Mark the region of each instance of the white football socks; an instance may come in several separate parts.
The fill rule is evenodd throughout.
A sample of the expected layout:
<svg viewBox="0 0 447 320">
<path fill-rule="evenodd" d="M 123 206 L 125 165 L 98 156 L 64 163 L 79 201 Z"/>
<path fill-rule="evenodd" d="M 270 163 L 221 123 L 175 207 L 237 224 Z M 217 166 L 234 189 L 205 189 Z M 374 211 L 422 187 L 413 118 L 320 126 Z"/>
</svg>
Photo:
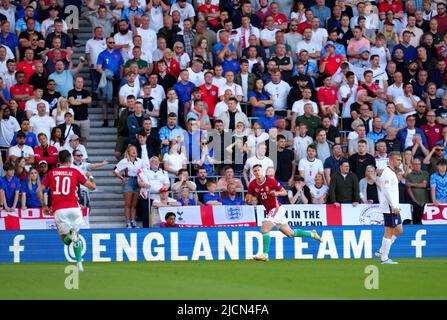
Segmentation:
<svg viewBox="0 0 447 320">
<path fill-rule="evenodd" d="M 381 254 L 381 261 L 385 261 L 388 260 L 388 257 L 390 249 L 392 244 L 392 240 L 384 237 L 382 241 Z"/>
</svg>

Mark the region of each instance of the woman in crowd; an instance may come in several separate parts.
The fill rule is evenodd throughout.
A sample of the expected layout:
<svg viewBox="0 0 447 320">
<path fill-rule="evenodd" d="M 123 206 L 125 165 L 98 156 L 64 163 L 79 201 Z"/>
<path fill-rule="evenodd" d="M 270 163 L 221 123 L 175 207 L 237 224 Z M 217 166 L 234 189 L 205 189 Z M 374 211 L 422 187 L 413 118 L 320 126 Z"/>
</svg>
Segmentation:
<svg viewBox="0 0 447 320">
<path fill-rule="evenodd" d="M 251 110 L 251 117 L 262 117 L 264 114 L 266 106 L 273 104 L 273 99 L 272 101 L 271 96 L 264 88 L 264 83 L 262 79 L 257 79 L 255 83 L 255 87 L 253 91 L 249 92 L 248 97 L 251 108 L 248 108 L 248 110 Z"/>
<path fill-rule="evenodd" d="M 137 174 L 139 169 L 142 169 L 143 165 L 143 161 L 137 157 L 137 149 L 135 146 L 129 145 L 124 155 L 124 158 L 118 162 L 113 172 L 121 181 L 123 187 L 124 205 L 124 211 L 126 219 L 127 228 L 137 228 L 136 220 L 136 207 L 138 199 L 139 188 L 137 180 Z"/>
<path fill-rule="evenodd" d="M 329 188 L 328 187 L 325 183 L 324 176 L 322 173 L 317 173 L 315 177 L 315 183 L 309 187 L 311 196 L 310 201 L 313 204 L 325 204 L 327 200 Z"/>
<path fill-rule="evenodd" d="M 360 196 L 362 203 L 367 204 L 375 204 L 379 203 L 377 183 L 376 180 L 376 170 L 374 166 L 368 165 L 365 171 L 365 177 L 360 180 L 359 184 Z"/>
<path fill-rule="evenodd" d="M 403 152 L 402 169 L 404 179 L 408 174 L 412 172 L 413 154 L 413 153 L 411 149 L 408 149 Z"/>
<path fill-rule="evenodd" d="M 21 186 L 22 197 L 21 200 L 21 206 L 22 210 L 29 208 L 42 208 L 36 192 L 37 188 L 39 187 L 41 183 L 38 171 L 35 169 L 31 169 L 28 175 L 28 178 L 24 180 Z M 44 193 L 44 200 L 47 204 L 47 193 Z"/>
<path fill-rule="evenodd" d="M 26 170 L 26 159 L 23 157 L 19 157 L 15 162 L 15 175 L 18 179 L 19 178 L 21 184 L 22 182 L 26 180 L 28 174 Z"/>
<path fill-rule="evenodd" d="M 191 60 L 188 54 L 185 52 L 183 43 L 179 41 L 174 43 L 174 59 L 177 60 L 180 66 L 180 70 L 188 68 Z"/>
<path fill-rule="evenodd" d="M 74 115 L 74 111 L 70 108 L 69 109 L 69 104 L 67 99 L 63 97 L 59 97 L 56 107 L 56 108 L 52 110 L 51 114 L 57 126 L 64 123 L 65 121 L 65 112 L 69 112 Z"/>
<path fill-rule="evenodd" d="M 51 130 L 51 134 L 50 145 L 55 147 L 58 151 L 61 151 L 63 149 L 64 143 L 63 137 L 62 135 L 62 131 L 59 127 L 55 127 Z"/>
<path fill-rule="evenodd" d="M 178 144 L 177 140 L 174 139 L 169 142 L 169 148 L 168 153 L 165 154 L 163 158 L 163 167 L 165 171 L 167 171 L 171 180 L 171 184 L 173 184 L 177 175 L 178 171 L 181 169 L 187 169 L 187 161 L 185 147 Z"/>
<path fill-rule="evenodd" d="M 213 57 L 212 53 L 209 48 L 207 39 L 204 37 L 200 37 L 197 43 L 197 47 L 194 48 L 194 58 L 199 55 L 204 61 L 204 70 L 206 69 L 210 69 L 213 64 Z"/>
</svg>

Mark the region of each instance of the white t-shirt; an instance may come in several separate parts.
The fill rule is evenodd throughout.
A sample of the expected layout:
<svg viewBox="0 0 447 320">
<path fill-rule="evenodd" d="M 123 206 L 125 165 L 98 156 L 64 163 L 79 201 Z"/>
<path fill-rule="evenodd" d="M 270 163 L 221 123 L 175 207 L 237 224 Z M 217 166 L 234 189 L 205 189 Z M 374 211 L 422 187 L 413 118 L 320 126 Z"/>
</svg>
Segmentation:
<svg viewBox="0 0 447 320">
<path fill-rule="evenodd" d="M 214 76 L 212 83 L 214 85 L 218 87 L 219 88 L 225 85 L 226 83 L 226 78 L 222 77 L 218 79 L 215 77 Z"/>
<path fill-rule="evenodd" d="M 313 143 L 313 139 L 309 136 L 307 135 L 303 137 L 302 137 L 298 135 L 294 139 L 293 146 L 294 152 L 297 158 L 297 160 L 300 160 L 307 157 L 307 147 L 311 144 Z"/>
<path fill-rule="evenodd" d="M 151 97 L 158 101 L 160 104 L 166 97 L 165 92 L 163 87 L 162 86 L 157 84 L 155 88 L 151 87 Z M 140 92 L 140 97 L 143 96 L 142 88 Z M 154 108 L 155 106 L 154 101 L 151 102 L 154 104 Z"/>
<path fill-rule="evenodd" d="M 329 190 L 328 186 L 324 185 L 320 186 L 322 187 L 318 189 L 315 185 L 312 185 L 309 187 L 311 195 L 315 198 L 318 199 L 320 199 L 326 192 L 327 194 Z"/>
<path fill-rule="evenodd" d="M 155 32 L 157 33 L 163 26 L 163 11 L 161 5 L 155 6 L 153 5 L 150 11 L 149 10 L 150 18 L 150 28 Z"/>
<path fill-rule="evenodd" d="M 4 147 L 5 148 L 10 146 L 15 133 L 21 130 L 21 128 L 18 122 L 15 117 L 11 116 L 10 116 L 8 120 L 2 119 L 0 121 L 0 147 Z"/>
<path fill-rule="evenodd" d="M 130 95 L 132 95 L 136 98 L 138 98 L 140 91 L 140 87 L 138 82 L 135 82 L 133 86 L 131 86 L 128 84 L 123 85 L 120 89 L 119 92 L 119 96 L 125 98 L 125 101 L 127 101 L 127 97 Z"/>
<path fill-rule="evenodd" d="M 189 74 L 189 81 L 190 81 L 196 85 L 197 87 L 205 83 L 204 76 L 204 71 L 197 73 L 192 70 L 192 68 L 187 68 L 187 70 Z"/>
<path fill-rule="evenodd" d="M 259 164 L 262 166 L 263 175 L 265 175 L 266 171 L 268 167 L 274 167 L 274 163 L 273 162 L 270 158 L 266 157 L 265 156 L 262 160 L 254 156 L 249 158 L 248 158 L 245 164 L 245 169 L 249 170 L 249 180 L 251 181 L 255 178 L 253 174 L 252 169 L 254 165 Z"/>
<path fill-rule="evenodd" d="M 342 118 L 351 118 L 351 105 L 356 102 L 357 91 L 358 85 L 355 84 L 352 88 L 347 84 L 343 84 L 339 89 L 338 94 L 338 98 L 339 102 L 344 104 L 343 105 L 342 112 Z M 342 101 L 342 99 L 346 98 L 350 93 L 350 96 L 348 100 L 344 103 Z"/>
<path fill-rule="evenodd" d="M 228 105 L 224 102 L 226 101 L 221 101 L 217 103 L 214 110 L 213 117 L 216 118 L 220 117 L 224 112 L 228 111 Z M 237 110 L 241 112 L 243 112 L 239 103 L 237 103 Z"/>
<path fill-rule="evenodd" d="M 194 8 L 191 4 L 187 3 L 185 8 L 181 8 L 178 4 L 179 3 L 176 3 L 171 6 L 170 14 L 172 17 L 172 12 L 175 11 L 179 11 L 180 13 L 180 21 L 182 22 L 187 18 L 191 18 L 196 16 Z"/>
<path fill-rule="evenodd" d="M 276 43 L 275 36 L 276 32 L 279 31 L 280 31 L 280 29 L 276 29 L 270 30 L 266 28 L 260 32 L 260 40 L 267 40 L 267 41 Z"/>
<path fill-rule="evenodd" d="M 306 185 L 310 186 L 314 184 L 316 174 L 319 173 L 324 173 L 324 167 L 322 161 L 317 158 L 316 157 L 313 161 L 309 161 L 307 157 L 303 158 L 299 161 L 299 171 L 304 171 L 304 178 Z"/>
<path fill-rule="evenodd" d="M 401 104 L 407 109 L 413 108 L 412 100 L 404 95 L 403 96 L 397 97 L 395 103 L 396 105 Z M 416 111 L 411 111 L 401 115 L 404 117 L 405 120 L 407 116 L 417 113 L 416 112 Z M 413 97 L 417 103 L 418 102 L 420 101 L 420 98 L 416 96 L 413 95 Z"/>
<path fill-rule="evenodd" d="M 35 99 L 29 99 L 25 104 L 25 111 L 31 111 L 32 113 L 32 115 L 36 115 L 38 113 L 37 108 L 37 104 L 42 103 L 44 103 L 46 108 L 46 112 L 49 113 L 50 111 L 50 107 L 48 102 L 42 99 L 38 100 L 40 101 L 35 101 Z"/>
<path fill-rule="evenodd" d="M 374 81 L 379 80 L 379 87 L 382 89 L 384 89 L 385 80 L 386 81 L 388 80 L 388 76 L 385 70 L 380 68 L 374 69 L 370 68 L 366 70 L 369 70 L 373 72 L 373 82 L 376 82 Z"/>
<path fill-rule="evenodd" d="M 183 53 L 181 56 L 177 56 L 176 54 L 175 58 L 178 62 L 181 70 L 184 69 L 188 68 L 190 61 L 191 61 L 189 56 L 187 53 Z M 191 79 L 191 73 L 189 78 L 191 82 L 193 82 Z"/>
<path fill-rule="evenodd" d="M 252 34 L 256 36 L 257 39 L 261 38 L 260 37 L 260 31 L 258 28 L 251 25 L 249 29 L 246 29 L 241 27 L 236 29 L 237 31 L 237 36 L 241 41 L 240 40 L 241 43 L 240 44 L 242 48 L 242 38 L 244 32 L 245 34 L 245 48 L 247 48 L 250 46 L 249 42 L 249 38 Z"/>
<path fill-rule="evenodd" d="M 290 85 L 284 81 L 282 80 L 277 84 L 272 83 L 274 82 L 270 82 L 266 84 L 265 89 L 271 96 L 273 101 L 273 105 L 275 110 L 286 110 L 287 102 L 287 97 L 291 89 Z"/>
<path fill-rule="evenodd" d="M 143 40 L 142 43 L 142 52 L 149 53 L 152 58 L 152 53 L 157 47 L 157 36 L 155 32 L 155 31 L 150 28 L 146 30 L 141 28 L 142 27 L 138 27 L 137 30 L 137 34 L 140 35 Z M 150 21 L 151 25 L 154 21 Z M 153 10 L 152 8 L 151 11 Z"/>
<path fill-rule="evenodd" d="M 36 134 L 37 137 L 41 132 L 46 134 L 47 138 L 51 138 L 51 132 L 52 128 L 56 126 L 56 124 L 54 120 L 51 116 L 46 115 L 42 117 L 38 116 L 39 115 L 35 115 L 31 117 L 30 122 L 30 127 L 32 127 L 32 132 Z"/>
<path fill-rule="evenodd" d="M 99 55 L 102 51 L 106 50 L 106 41 L 104 38 L 101 40 L 96 40 L 92 38 L 93 39 L 90 39 L 86 42 L 85 53 L 88 54 L 93 65 L 93 69 L 97 68 L 96 67 L 97 60 Z"/>
<path fill-rule="evenodd" d="M 9 155 L 12 155 L 18 157 L 27 157 L 36 155 L 34 153 L 34 149 L 27 145 L 23 145 L 23 147 L 21 150 L 18 145 L 16 145 L 14 146 L 9 148 Z M 28 172 L 31 168 L 31 165 L 26 165 L 25 168 Z"/>
<path fill-rule="evenodd" d="M 296 51 L 298 55 L 301 50 L 305 50 L 310 54 L 312 54 L 318 51 L 320 51 L 321 53 L 322 45 L 314 41 L 307 42 L 304 40 L 298 42 L 296 50 Z M 309 61 L 316 63 L 316 60 L 314 59 L 309 59 Z"/>
<path fill-rule="evenodd" d="M 416 129 L 408 129 L 407 127 L 407 134 L 405 142 L 405 149 L 409 147 L 413 146 L 413 142 L 412 140 L 414 136 L 416 133 Z"/>
<path fill-rule="evenodd" d="M 318 28 L 317 30 L 312 30 L 312 41 L 321 46 L 322 47 L 324 43 L 325 39 L 327 39 L 328 35 L 328 33 L 326 29 L 322 28 Z"/>
<path fill-rule="evenodd" d="M 233 96 L 243 96 L 242 87 L 239 85 L 235 83 L 228 85 L 225 81 L 225 83 L 224 85 L 219 87 L 218 96 L 220 97 L 225 94 L 225 91 L 229 89 L 232 92 Z"/>
<path fill-rule="evenodd" d="M 389 49 L 384 47 L 380 47 L 380 48 L 373 46 L 371 46 L 370 51 L 370 56 L 374 55 L 378 55 L 380 59 L 379 65 L 381 69 L 385 69 L 387 65 L 387 52 L 389 52 Z"/>
<path fill-rule="evenodd" d="M 129 161 L 127 158 L 125 158 L 121 160 L 116 164 L 115 171 L 122 173 L 127 176 L 132 177 L 136 177 L 138 173 L 138 170 L 142 169 L 143 163 L 143 162 L 140 158 L 136 158 L 134 162 Z"/>
<path fill-rule="evenodd" d="M 133 37 L 132 31 L 128 31 L 125 35 L 123 35 L 119 32 L 114 35 L 114 38 L 116 45 L 120 45 L 127 44 L 130 46 L 127 48 L 122 48 L 120 51 L 123 57 L 124 61 L 131 59 L 131 53 L 132 55 L 131 49 L 131 45 L 133 42 L 132 36 Z"/>
<path fill-rule="evenodd" d="M 302 98 L 301 100 L 295 101 L 293 105 L 292 106 L 292 112 L 298 113 L 297 114 L 297 116 L 302 116 L 304 113 L 304 105 L 308 103 L 311 103 L 313 108 L 313 113 L 316 115 L 318 115 L 319 110 L 318 109 L 318 105 L 314 102 L 310 100 L 306 101 L 305 102 Z"/>
<path fill-rule="evenodd" d="M 387 95 L 393 96 L 392 97 L 394 102 L 399 97 L 404 96 L 403 83 L 399 86 L 401 87 L 396 86 L 396 83 L 393 83 L 392 85 L 388 87 L 387 91 Z"/>
<path fill-rule="evenodd" d="M 184 154 L 182 153 L 178 153 L 170 154 L 166 153 L 163 158 L 163 163 L 168 165 L 170 167 L 169 168 L 173 169 L 178 172 L 179 170 L 183 168 L 183 163 L 187 160 Z M 168 172 L 170 178 L 175 178 L 177 174 L 169 173 Z"/>
<path fill-rule="evenodd" d="M 266 132 L 262 132 L 261 135 L 256 137 L 254 134 L 250 134 L 247 139 L 247 146 L 250 150 L 250 154 L 249 152 L 248 156 L 251 157 L 255 155 L 256 148 L 258 145 L 259 144 L 268 140 L 269 140 L 269 136 Z"/>
</svg>

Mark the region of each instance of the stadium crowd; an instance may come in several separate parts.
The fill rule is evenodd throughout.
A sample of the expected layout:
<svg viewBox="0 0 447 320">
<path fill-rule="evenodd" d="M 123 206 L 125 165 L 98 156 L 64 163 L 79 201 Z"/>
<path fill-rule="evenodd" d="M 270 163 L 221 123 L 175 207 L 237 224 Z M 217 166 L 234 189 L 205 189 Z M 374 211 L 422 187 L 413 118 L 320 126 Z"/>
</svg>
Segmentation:
<svg viewBox="0 0 447 320">
<path fill-rule="evenodd" d="M 401 203 L 413 204 L 413 224 L 421 223 L 423 207 L 426 202 L 447 203 L 447 14 L 445 0 L 379 0 L 375 1 L 335 0 L 297 1 L 241 0 L 109 0 L 23 0 L 15 2 L 0 0 L 0 69 L 0 151 L 4 171 L 0 186 L 0 199 L 4 210 L 41 207 L 35 192 L 47 171 L 56 166 L 58 150 L 70 150 L 74 166 L 93 179 L 91 171 L 108 163 L 89 163 L 87 150 L 90 133 L 89 109 L 96 105 L 103 108 L 103 127 L 117 127 L 115 154 L 117 161 L 114 173 L 122 182 L 127 228 L 135 228 L 139 218 L 149 227 L 148 209 L 166 206 L 215 205 L 241 205 L 255 164 L 261 164 L 267 176 L 277 179 L 289 192 L 283 203 L 306 204 L 378 203 L 377 180 L 386 166 L 390 151 L 402 151 L 403 161 L 399 174 Z M 85 45 L 85 56 L 73 61 L 74 47 L 81 47 L 79 36 L 79 18 L 88 19 L 92 28 L 92 35 Z M 92 86 L 88 91 L 80 72 L 84 66 L 89 68 Z M 80 188 L 81 204 L 88 207 L 88 192 Z M 109 123 L 109 107 L 113 107 L 114 124 Z"/>
</svg>

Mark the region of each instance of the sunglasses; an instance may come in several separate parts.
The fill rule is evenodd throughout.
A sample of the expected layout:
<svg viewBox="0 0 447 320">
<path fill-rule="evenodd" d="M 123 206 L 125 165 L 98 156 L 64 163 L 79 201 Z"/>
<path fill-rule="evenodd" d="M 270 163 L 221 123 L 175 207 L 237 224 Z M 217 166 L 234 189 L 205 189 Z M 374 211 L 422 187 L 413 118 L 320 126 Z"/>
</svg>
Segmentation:
<svg viewBox="0 0 447 320">
<path fill-rule="evenodd" d="M 107 42 L 107 44 L 115 44 L 115 42 Z"/>
<path fill-rule="evenodd" d="M 83 155 L 81 154 L 76 154 L 75 156 L 79 157 L 83 157 Z"/>
</svg>

